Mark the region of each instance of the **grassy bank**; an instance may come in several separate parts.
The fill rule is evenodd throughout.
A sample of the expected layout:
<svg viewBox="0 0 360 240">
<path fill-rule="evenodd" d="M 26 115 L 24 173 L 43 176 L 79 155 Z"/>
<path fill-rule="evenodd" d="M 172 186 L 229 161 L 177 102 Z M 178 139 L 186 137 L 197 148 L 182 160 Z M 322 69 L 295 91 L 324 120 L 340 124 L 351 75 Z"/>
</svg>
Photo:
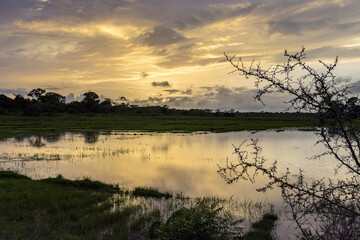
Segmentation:
<svg viewBox="0 0 360 240">
<path fill-rule="evenodd" d="M 242 228 L 237 225 L 241 221 L 224 212 L 221 205 L 223 201 L 209 198 L 197 199 L 195 204 L 185 207 L 174 207 L 174 198 L 169 200 L 170 205 L 161 209 L 169 216 L 165 220 L 160 217 L 165 214 L 157 207 L 147 207 L 146 202 L 138 199 L 159 198 L 159 197 L 168 198 L 168 193 L 161 193 L 154 189 L 137 188 L 133 191 L 126 191 L 116 186 L 86 179 L 80 180 L 68 180 L 60 177 L 37 180 L 33 180 L 25 176 L 8 171 L 0 171 L 0 239 L 180 239 L 254 239 L 249 234 L 256 236 L 263 234 L 271 238 L 270 233 L 274 225 L 275 218 L 264 226 L 259 234 L 254 234 L 253 231 L 258 231 L 259 226 L 255 226 L 248 234 L 244 235 Z M 188 198 L 183 197 L 177 201 L 183 201 Z"/>
<path fill-rule="evenodd" d="M 214 117 L 160 116 L 143 116 L 105 115 L 96 114 L 98 115 L 68 115 L 46 116 L 31 117 L 23 116 L 0 116 L 0 138 L 13 137 L 33 134 L 70 131 L 74 132 L 97 131 L 124 130 L 157 131 L 155 132 L 185 132 L 202 131 L 221 132 L 251 130 L 260 130 L 290 128 L 312 128 L 316 127 L 316 121 L 312 118 L 308 116 L 268 115 L 254 115 L 234 117 Z"/>
</svg>

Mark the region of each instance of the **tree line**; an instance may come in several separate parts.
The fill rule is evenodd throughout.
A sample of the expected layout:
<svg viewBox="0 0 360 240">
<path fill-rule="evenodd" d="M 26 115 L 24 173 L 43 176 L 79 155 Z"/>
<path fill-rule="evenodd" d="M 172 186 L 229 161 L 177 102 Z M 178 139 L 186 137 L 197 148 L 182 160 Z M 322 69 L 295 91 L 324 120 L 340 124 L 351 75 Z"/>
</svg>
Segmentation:
<svg viewBox="0 0 360 240">
<path fill-rule="evenodd" d="M 215 115 L 226 116 L 236 116 L 234 111 L 223 112 L 219 111 L 213 111 L 210 109 L 192 109 L 188 110 L 178 109 L 170 109 L 167 105 L 159 106 L 146 106 L 130 105 L 125 97 L 120 97 L 121 103 L 115 103 L 109 98 L 101 100 L 98 94 L 92 91 L 89 91 L 83 94 L 83 99 L 80 101 L 73 101 L 69 103 L 66 103 L 66 97 L 54 92 L 47 92 L 45 89 L 37 88 L 30 91 L 25 98 L 20 94 L 14 94 L 14 98 L 11 98 L 3 94 L 0 94 L 0 115 L 6 115 L 17 114 L 29 116 L 36 116 L 44 114 L 69 113 L 71 114 L 92 113 L 100 113 L 104 114 L 113 113 L 118 113 L 132 115 L 181 115 L 204 116 L 211 116 Z"/>
<path fill-rule="evenodd" d="M 207 109 L 188 109 L 190 110 L 170 108 L 166 105 L 160 106 L 146 106 L 130 105 L 125 97 L 120 97 L 121 103 L 115 103 L 109 98 L 101 100 L 98 94 L 92 91 L 84 92 L 82 101 L 73 101 L 66 104 L 66 97 L 54 92 L 48 92 L 42 88 L 37 88 L 30 91 L 25 98 L 20 94 L 14 94 L 14 99 L 0 93 L 0 115 L 16 115 L 36 116 L 44 114 L 49 115 L 59 113 L 81 114 L 82 113 L 100 113 L 104 114 L 115 113 L 119 113 L 129 115 L 157 115 L 180 116 L 222 116 L 229 117 L 261 115 L 266 116 L 270 115 L 286 116 L 314 115 L 295 112 L 272 113 L 266 112 L 240 112 L 233 109 L 226 111 Z M 357 97 L 350 97 L 346 103 L 334 102 L 334 106 L 347 115 L 352 118 L 360 118 L 360 99 Z M 333 118 L 333 113 L 329 111 L 326 117 Z"/>
</svg>

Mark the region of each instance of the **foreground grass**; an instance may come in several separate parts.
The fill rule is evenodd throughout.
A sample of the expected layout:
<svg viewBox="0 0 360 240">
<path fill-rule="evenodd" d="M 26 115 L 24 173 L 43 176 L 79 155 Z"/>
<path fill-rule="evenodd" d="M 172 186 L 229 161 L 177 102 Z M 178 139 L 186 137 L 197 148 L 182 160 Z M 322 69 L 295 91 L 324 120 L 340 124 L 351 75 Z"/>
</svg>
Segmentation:
<svg viewBox="0 0 360 240">
<path fill-rule="evenodd" d="M 45 134 L 51 132 L 61 132 L 68 131 L 75 132 L 98 131 L 127 130 L 133 130 L 163 132 L 187 132 L 202 131 L 221 132 L 251 130 L 260 130 L 290 128 L 306 129 L 316 127 L 316 121 L 309 116 L 290 116 L 278 114 L 272 115 L 254 115 L 234 117 L 197 117 L 193 116 L 189 117 L 185 116 L 127 116 L 115 114 L 101 115 L 102 114 L 92 115 L 74 115 L 38 116 L 39 117 L 18 116 L 0 116 L 0 138 L 15 137 L 33 134 Z"/>
<path fill-rule="evenodd" d="M 136 206 L 126 207 L 119 211 L 111 211 L 113 204 L 110 200 L 112 195 L 120 190 L 116 187 L 88 179 L 72 181 L 61 177 L 38 180 L 32 180 L 24 176 L 11 172 L 4 171 L 0 173 L 0 239 L 132 239 L 136 239 L 135 235 L 142 232 L 141 227 L 148 220 L 156 217 L 157 213 L 155 212 L 149 214 L 136 222 L 130 217 L 138 212 Z"/>
<path fill-rule="evenodd" d="M 60 177 L 37 180 L 33 180 L 25 176 L 9 171 L 0 171 L 0 239 L 180 239 L 229 239 L 228 236 L 237 236 L 230 239 L 259 239 L 243 234 L 242 229 L 234 225 L 241 221 L 234 219 L 228 214 L 221 215 L 223 207 L 221 205 L 222 201 L 209 198 L 197 199 L 196 204 L 186 208 L 168 209 L 170 218 L 166 218 L 164 223 L 161 222 L 160 212 L 158 208 L 146 209 L 144 202 L 136 200 L 136 195 L 148 198 L 168 197 L 168 193 L 162 193 L 152 188 L 138 188 L 133 191 L 125 191 L 115 186 L 87 179 L 79 180 L 68 180 Z M 273 225 L 259 223 L 256 228 L 263 226 L 269 237 Z M 177 226 L 181 226 L 183 230 L 180 235 Z M 218 231 L 223 232 L 220 238 Z M 235 233 L 234 229 L 239 229 Z"/>
</svg>

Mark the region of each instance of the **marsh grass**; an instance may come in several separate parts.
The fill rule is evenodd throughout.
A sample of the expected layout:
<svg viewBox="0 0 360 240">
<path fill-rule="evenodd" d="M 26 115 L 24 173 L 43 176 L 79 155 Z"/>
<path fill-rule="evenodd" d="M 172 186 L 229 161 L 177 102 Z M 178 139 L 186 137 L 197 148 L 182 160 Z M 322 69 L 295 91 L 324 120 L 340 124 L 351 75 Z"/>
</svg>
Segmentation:
<svg viewBox="0 0 360 240">
<path fill-rule="evenodd" d="M 217 197 L 197 198 L 190 198 L 180 194 L 163 193 L 153 188 L 138 187 L 134 189 L 125 189 L 113 184 L 107 184 L 87 178 L 79 180 L 67 180 L 60 175 L 56 177 L 38 180 L 33 180 L 28 177 L 9 171 L 0 171 L 0 239 L 145 239 L 151 226 L 155 222 L 166 223 L 173 213 L 182 209 L 193 209 L 202 213 L 211 213 L 209 216 L 220 221 L 224 217 L 230 215 L 222 215 L 216 210 L 220 215 L 213 215 L 215 209 L 207 209 L 206 206 L 220 206 L 224 212 L 231 212 L 235 219 L 230 223 L 239 223 L 246 208 L 255 208 L 251 211 L 262 215 L 267 209 L 265 204 L 257 204 L 242 203 L 231 198 L 227 199 Z M 199 205 L 199 202 L 206 202 L 208 205 Z M 240 224 L 237 228 L 242 229 Z M 199 206 L 203 207 L 196 210 Z"/>
<path fill-rule="evenodd" d="M 158 215 L 157 211 L 149 211 L 140 217 L 134 218 L 140 210 L 139 206 L 125 206 L 120 210 L 116 211 L 112 211 L 114 203 L 110 200 L 114 193 L 120 192 L 119 186 L 106 184 L 88 179 L 78 180 L 68 180 L 60 176 L 53 178 L 38 180 L 32 180 L 27 177 L 8 171 L 0 171 L 0 226 L 0 239 L 129 239 L 134 235 L 142 235 L 145 230 L 146 222 L 150 222 L 154 219 L 158 219 Z"/>
<path fill-rule="evenodd" d="M 76 148 L 72 150 L 68 153 L 54 153 L 40 152 L 44 149 L 35 149 L 39 152 L 21 152 L 17 153 L 11 152 L 13 153 L 6 152 L 0 153 L 0 163 L 19 161 L 23 162 L 42 161 L 56 161 L 80 159 L 89 158 L 102 158 L 117 157 L 129 154 L 135 152 L 134 148 L 131 149 L 127 148 L 117 148 L 113 149 L 105 148 L 95 148 L 83 147 L 81 148 Z M 50 151 L 56 148 L 54 147 L 50 147 Z M 18 149 L 22 149 L 20 146 Z"/>
<path fill-rule="evenodd" d="M 168 192 L 163 193 L 158 190 L 154 188 L 142 187 L 136 187 L 132 193 L 133 196 L 149 198 L 157 198 L 161 199 L 162 198 L 168 199 L 172 197 L 172 194 Z"/>
</svg>

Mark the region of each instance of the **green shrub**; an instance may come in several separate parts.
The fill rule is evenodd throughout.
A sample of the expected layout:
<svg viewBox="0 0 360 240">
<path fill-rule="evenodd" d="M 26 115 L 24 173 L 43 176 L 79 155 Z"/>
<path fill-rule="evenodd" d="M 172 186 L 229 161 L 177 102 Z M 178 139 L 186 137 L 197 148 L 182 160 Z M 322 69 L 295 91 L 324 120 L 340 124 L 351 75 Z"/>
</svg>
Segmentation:
<svg viewBox="0 0 360 240">
<path fill-rule="evenodd" d="M 219 202 L 214 202 L 207 198 L 197 201 L 195 207 L 191 208 L 183 208 L 174 212 L 164 225 L 159 222 L 154 222 L 148 233 L 148 237 L 150 240 L 155 239 L 168 240 L 172 239 L 183 240 L 217 240 L 240 239 L 242 235 L 242 229 L 238 225 L 242 220 L 234 220 L 233 216 L 230 213 L 223 211 L 222 207 L 219 207 Z"/>
</svg>

